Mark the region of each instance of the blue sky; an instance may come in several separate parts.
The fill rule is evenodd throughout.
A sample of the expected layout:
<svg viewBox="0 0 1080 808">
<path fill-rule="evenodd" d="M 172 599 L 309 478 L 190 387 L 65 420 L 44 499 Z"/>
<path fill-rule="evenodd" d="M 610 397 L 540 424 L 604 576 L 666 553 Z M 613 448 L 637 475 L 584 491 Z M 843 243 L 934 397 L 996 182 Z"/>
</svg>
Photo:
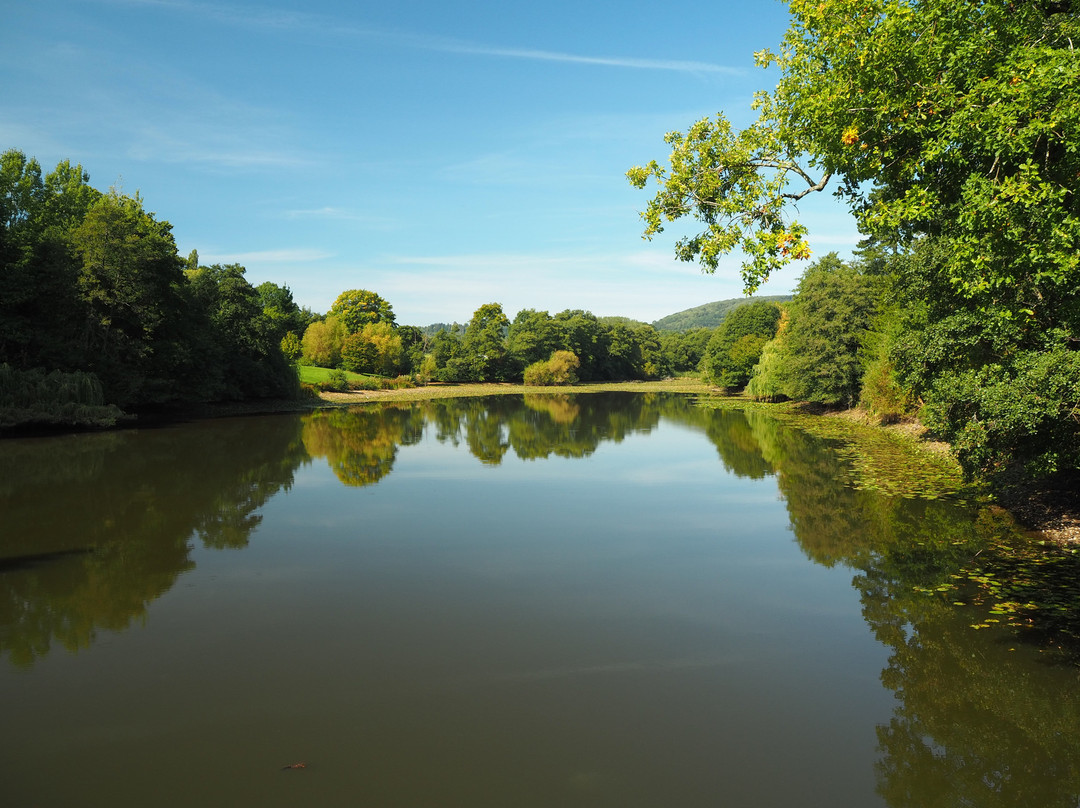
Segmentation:
<svg viewBox="0 0 1080 808">
<path fill-rule="evenodd" d="M 147 208 L 170 223 L 182 254 L 197 248 L 202 263 L 241 262 L 253 284 L 268 280 L 289 286 L 297 302 L 322 313 L 343 289 L 370 288 L 391 302 L 400 324 L 466 321 L 481 304 L 498 301 L 511 318 L 521 309 L 579 309 L 652 321 L 673 312 L 741 294 L 737 256 L 711 277 L 673 258 L 673 244 L 684 227 L 674 226 L 650 243 L 642 240 L 639 213 L 650 195 L 629 186 L 623 174 L 633 165 L 668 156 L 663 134 L 723 109 L 737 125 L 749 122 L 751 94 L 776 80 L 753 65 L 753 51 L 778 44 L 786 27 L 786 6 L 777 0 L 656 3 L 628 0 L 460 2 L 419 0 L 389 2 L 202 0 L 7 0 L 0 40 L 0 149 L 18 148 L 50 169 L 63 158 L 84 165 L 94 186 L 141 193 Z M 815 254 L 849 251 L 858 237 L 852 219 L 825 195 L 801 205 Z M 781 272 L 761 293 L 788 293 L 801 269 Z"/>
</svg>

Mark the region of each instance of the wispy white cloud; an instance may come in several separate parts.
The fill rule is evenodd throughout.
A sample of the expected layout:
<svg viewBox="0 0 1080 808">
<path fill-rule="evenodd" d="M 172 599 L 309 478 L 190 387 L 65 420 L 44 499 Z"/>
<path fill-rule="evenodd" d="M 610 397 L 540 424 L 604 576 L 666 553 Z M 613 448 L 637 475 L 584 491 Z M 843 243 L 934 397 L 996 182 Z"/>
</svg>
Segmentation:
<svg viewBox="0 0 1080 808">
<path fill-rule="evenodd" d="M 287 248 L 283 249 L 235 253 L 200 253 L 200 262 L 205 263 L 299 263 L 321 261 L 335 257 L 335 253 L 320 249 L 306 248 Z"/>
<path fill-rule="evenodd" d="M 690 60 L 676 60 L 606 55 L 602 56 L 570 53 L 543 49 L 491 45 L 423 35 L 351 23 L 325 15 L 303 12 L 233 7 L 226 4 L 191 2 L 184 0 L 100 0 L 114 4 L 162 8 L 201 16 L 221 23 L 253 29 L 292 31 L 304 30 L 339 36 L 390 41 L 406 47 L 438 52 L 520 60 L 554 62 L 639 70 L 670 71 L 700 74 L 745 75 L 747 71 L 743 68 Z"/>
<path fill-rule="evenodd" d="M 275 9 L 255 9 L 247 7 L 242 8 L 222 3 L 188 2 L 187 0 L 95 0 L 103 4 L 115 6 L 144 7 L 157 8 L 195 15 L 220 22 L 251 28 L 265 28 L 294 29 L 298 27 L 310 27 L 319 17 L 308 13 L 287 11 Z"/>
<path fill-rule="evenodd" d="M 735 76 L 745 75 L 746 71 L 740 68 L 697 61 L 671 60 L 607 56 L 594 56 L 527 48 L 509 48 L 480 45 L 447 43 L 437 48 L 442 51 L 465 54 L 507 58 L 523 60 L 544 61 L 644 70 L 673 71 L 695 73 L 716 73 Z"/>
<path fill-rule="evenodd" d="M 233 169 L 297 168 L 311 164 L 309 160 L 294 152 L 258 145 L 250 141 L 244 142 L 234 134 L 221 128 L 165 134 L 160 130 L 144 128 L 134 138 L 127 152 L 133 159 L 158 161 L 165 163 L 201 164 Z"/>
<path fill-rule="evenodd" d="M 390 217 L 372 215 L 348 209 L 331 206 L 325 206 L 320 208 L 287 210 L 282 213 L 283 218 L 298 220 L 319 220 L 353 222 L 377 229 L 392 229 L 400 226 L 400 222 Z"/>
</svg>

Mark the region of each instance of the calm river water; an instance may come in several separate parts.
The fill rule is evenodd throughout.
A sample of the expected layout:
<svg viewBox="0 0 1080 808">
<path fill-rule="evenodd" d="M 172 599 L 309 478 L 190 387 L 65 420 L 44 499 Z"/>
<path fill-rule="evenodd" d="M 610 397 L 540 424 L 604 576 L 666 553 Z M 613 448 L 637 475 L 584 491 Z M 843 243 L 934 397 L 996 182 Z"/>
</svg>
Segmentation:
<svg viewBox="0 0 1080 808">
<path fill-rule="evenodd" d="M 647 806 L 651 807 L 1076 806 L 1080 797 L 1080 689 L 1075 668 L 1054 664 L 1001 629 L 973 630 L 974 610 L 913 589 L 937 584 L 981 539 L 975 513 L 957 504 L 887 497 L 847 486 L 829 445 L 759 414 L 705 410 L 680 396 L 594 395 L 449 400 L 312 414 L 206 421 L 164 428 L 0 442 L 0 802 L 5 806 L 391 806 L 412 807 Z"/>
</svg>

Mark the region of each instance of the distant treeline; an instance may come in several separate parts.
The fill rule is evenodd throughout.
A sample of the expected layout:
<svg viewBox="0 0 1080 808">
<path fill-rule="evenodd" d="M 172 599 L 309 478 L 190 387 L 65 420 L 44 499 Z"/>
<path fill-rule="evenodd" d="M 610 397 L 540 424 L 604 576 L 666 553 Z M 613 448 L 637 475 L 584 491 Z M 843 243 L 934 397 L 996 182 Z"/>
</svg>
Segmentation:
<svg viewBox="0 0 1080 808">
<path fill-rule="evenodd" d="M 327 315 L 310 324 L 292 356 L 305 364 L 384 376 L 409 375 L 420 381 L 467 382 L 494 381 L 523 382 L 531 366 L 534 375 L 530 383 L 566 383 L 577 381 L 642 380 L 697 370 L 712 330 L 698 329 L 683 333 L 661 333 L 649 324 L 623 317 L 598 317 L 584 310 L 568 310 L 555 314 L 526 308 L 510 320 L 499 303 L 483 304 L 466 325 L 437 323 L 424 328 L 396 325 L 391 304 L 370 290 L 349 290 L 340 294 Z M 573 354 L 572 360 L 561 354 Z"/>
<path fill-rule="evenodd" d="M 760 296 L 732 298 L 709 303 L 669 315 L 653 322 L 653 326 L 659 331 L 686 331 L 696 328 L 718 328 L 730 313 L 740 306 L 759 301 L 781 303 L 791 300 L 792 295 L 774 295 L 772 296 Z"/>
<path fill-rule="evenodd" d="M 511 320 L 498 302 L 482 305 L 468 323 L 433 323 L 423 327 L 396 326 L 391 304 L 370 290 L 350 290 L 341 294 L 328 314 L 311 324 L 295 356 L 305 364 L 382 375 L 411 375 L 422 381 L 470 382 L 483 381 L 510 381 L 542 384 L 588 381 L 645 380 L 701 370 L 707 344 L 727 315 L 745 305 L 755 303 L 791 300 L 791 296 L 752 297 L 720 301 L 675 314 L 651 324 L 621 316 L 597 316 L 585 310 L 565 310 L 553 315 L 546 311 L 524 308 Z M 555 353 L 573 354 L 572 369 L 562 367 L 568 358 L 560 356 L 553 366 L 541 367 L 555 358 Z M 531 366 L 535 371 L 530 377 L 525 373 Z"/>
</svg>

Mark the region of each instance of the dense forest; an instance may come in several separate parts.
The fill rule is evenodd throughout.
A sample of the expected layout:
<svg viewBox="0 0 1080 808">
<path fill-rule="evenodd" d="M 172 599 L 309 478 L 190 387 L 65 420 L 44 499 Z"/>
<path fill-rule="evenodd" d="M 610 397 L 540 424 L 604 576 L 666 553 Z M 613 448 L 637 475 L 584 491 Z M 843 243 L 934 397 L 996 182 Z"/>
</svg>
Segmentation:
<svg viewBox="0 0 1080 808">
<path fill-rule="evenodd" d="M 141 197 L 94 190 L 84 169 L 64 161 L 46 175 L 37 161 L 14 149 L 0 155 L 0 399 L 6 423 L 34 420 L 68 423 L 110 423 L 122 409 L 130 411 L 188 403 L 297 395 L 298 377 L 279 347 L 287 332 L 302 332 L 311 316 L 296 305 L 288 289 L 269 283 L 253 288 L 238 265 L 199 266 L 197 254 L 180 257 L 169 224 L 144 209 Z"/>
<path fill-rule="evenodd" d="M 752 292 L 777 269 L 810 256 L 809 230 L 796 219 L 800 199 L 829 189 L 849 206 L 867 240 L 854 262 L 826 255 L 807 270 L 785 315 L 766 327 L 747 326 L 751 342 L 769 337 L 746 389 L 761 398 L 783 396 L 837 404 L 863 403 L 886 418 L 915 413 L 952 446 L 967 473 L 993 476 L 1014 471 L 1042 475 L 1080 470 L 1080 77 L 1080 16 L 1075 3 L 1044 0 L 964 2 L 953 0 L 790 0 L 791 24 L 778 52 L 760 51 L 755 58 L 780 76 L 774 90 L 756 95 L 754 122 L 739 131 L 723 113 L 665 136 L 671 151 L 666 166 L 654 160 L 627 172 L 629 181 L 641 189 L 655 181 L 657 190 L 642 215 L 647 239 L 660 234 L 669 220 L 695 219 L 703 228 L 677 243 L 676 256 L 714 272 L 724 254 L 742 252 L 745 289 Z"/>
</svg>

